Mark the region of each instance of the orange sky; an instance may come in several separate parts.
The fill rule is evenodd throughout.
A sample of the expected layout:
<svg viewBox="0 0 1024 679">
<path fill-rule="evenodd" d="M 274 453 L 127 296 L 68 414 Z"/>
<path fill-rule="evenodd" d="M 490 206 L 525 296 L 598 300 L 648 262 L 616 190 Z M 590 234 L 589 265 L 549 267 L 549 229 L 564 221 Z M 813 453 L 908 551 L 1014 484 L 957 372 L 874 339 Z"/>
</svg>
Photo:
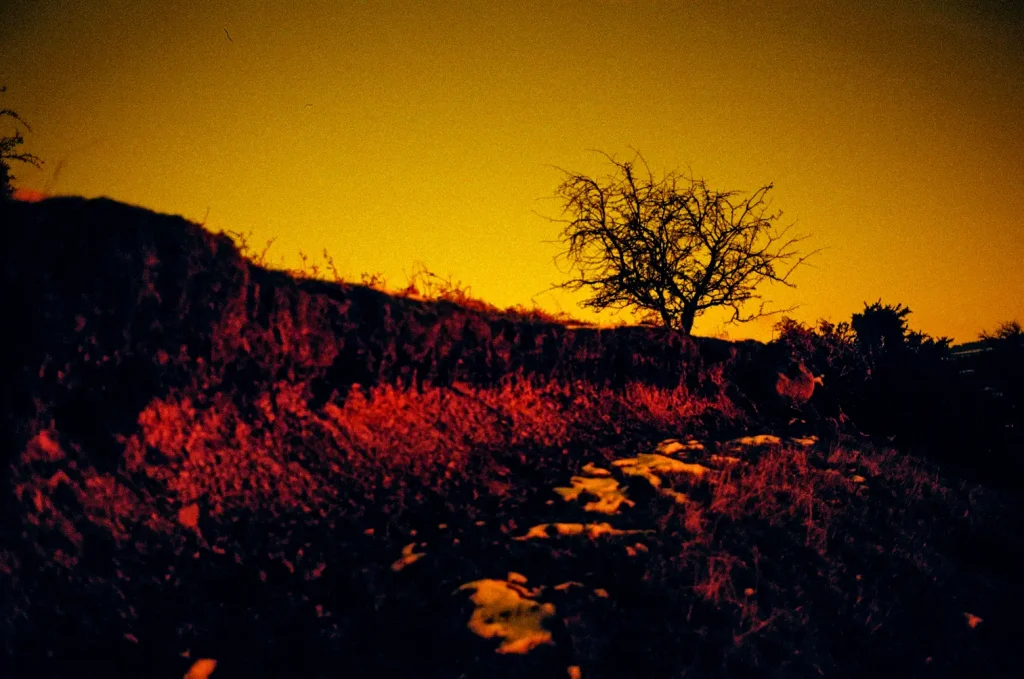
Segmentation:
<svg viewBox="0 0 1024 679">
<path fill-rule="evenodd" d="M 330 251 L 345 276 L 378 271 L 399 286 L 419 261 L 470 286 L 474 294 L 502 306 L 531 301 L 590 319 L 571 295 L 542 292 L 563 277 L 552 263 L 558 227 L 534 213 L 556 215 L 557 166 L 595 174 L 607 169 L 593 148 L 625 156 L 638 147 L 656 170 L 688 168 L 718 189 L 748 189 L 774 181 L 774 204 L 825 252 L 793 277 L 798 288 L 768 290 L 780 305 L 801 304 L 795 318 L 844 320 L 875 299 L 911 306 L 911 327 L 964 341 L 1024 313 L 1024 14 L 1021 3 L 986 0 L 815 2 L 702 2 L 638 0 L 575 2 L 376 2 L 372 1 L 178 2 L 4 0 L 0 5 L 0 81 L 9 87 L 0 105 L 17 110 L 33 127 L 23 148 L 47 161 L 42 170 L 16 165 L 17 185 L 53 193 L 106 196 L 201 221 L 209 208 L 208 228 L 253 231 L 256 243 L 275 236 L 274 261 L 294 267 L 298 252 Z M 727 328 L 731 337 L 767 338 L 774 320 Z M 696 334 L 721 333 L 721 316 L 698 318 Z"/>
</svg>

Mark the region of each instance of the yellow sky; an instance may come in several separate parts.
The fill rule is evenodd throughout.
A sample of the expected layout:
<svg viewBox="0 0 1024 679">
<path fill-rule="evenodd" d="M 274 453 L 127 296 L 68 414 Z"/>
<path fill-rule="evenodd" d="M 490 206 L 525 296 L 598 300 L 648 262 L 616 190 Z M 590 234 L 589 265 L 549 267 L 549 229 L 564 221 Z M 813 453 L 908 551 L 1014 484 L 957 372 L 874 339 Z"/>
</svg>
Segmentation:
<svg viewBox="0 0 1024 679">
<path fill-rule="evenodd" d="M 46 160 L 43 170 L 14 166 L 18 186 L 58 193 L 110 197 L 202 221 L 210 228 L 253 232 L 256 243 L 275 236 L 274 261 L 294 267 L 298 252 L 330 251 L 344 275 L 378 272 L 400 285 L 418 262 L 469 285 L 474 294 L 501 306 L 534 301 L 590 319 L 571 294 L 542 292 L 564 278 L 552 262 L 559 228 L 535 213 L 556 215 L 557 166 L 589 173 L 607 169 L 593 148 L 627 157 L 635 146 L 656 170 L 689 169 L 718 189 L 747 189 L 774 181 L 774 204 L 825 252 L 793 277 L 798 288 L 767 290 L 780 305 L 800 304 L 795 318 L 844 320 L 875 299 L 911 306 L 911 327 L 967 341 L 1024 311 L 1024 10 L 1001 0 L 932 0 L 920 2 L 700 2 L 644 0 L 573 2 L 313 2 L 177 2 L 4 0 L 0 5 L 0 80 L 9 87 L 0 104 L 16 110 L 34 127 L 23 148 Z M 767 338 L 774 320 L 729 328 L 729 336 Z M 712 315 L 697 320 L 697 334 L 720 333 L 723 318 Z"/>
</svg>

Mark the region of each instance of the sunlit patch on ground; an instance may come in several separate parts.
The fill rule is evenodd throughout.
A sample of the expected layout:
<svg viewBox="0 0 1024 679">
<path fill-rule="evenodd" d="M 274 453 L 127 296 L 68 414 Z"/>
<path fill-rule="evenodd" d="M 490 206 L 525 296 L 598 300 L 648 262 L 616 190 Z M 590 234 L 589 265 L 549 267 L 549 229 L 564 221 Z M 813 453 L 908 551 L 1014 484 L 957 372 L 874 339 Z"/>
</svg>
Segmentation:
<svg viewBox="0 0 1024 679">
<path fill-rule="evenodd" d="M 532 589 L 525 587 L 526 578 L 517 573 L 510 573 L 507 580 L 485 579 L 474 581 L 461 586 L 458 591 L 473 590 L 471 600 L 476 606 L 467 625 L 470 630 L 481 637 L 490 639 L 499 637 L 503 639 L 496 652 L 503 654 L 523 654 L 542 644 L 553 644 L 552 633 L 543 627 L 544 621 L 556 615 L 554 604 L 535 601 L 540 592 L 539 588 Z"/>
<path fill-rule="evenodd" d="M 636 504 L 627 498 L 624 490 L 620 486 L 618 481 L 610 477 L 610 473 L 602 469 L 596 469 L 600 476 L 573 476 L 571 479 L 572 487 L 557 487 L 553 489 L 567 501 L 576 500 L 583 492 L 598 499 L 588 502 L 584 507 L 585 511 L 609 514 L 615 514 L 623 504 L 631 507 Z"/>
<path fill-rule="evenodd" d="M 554 586 L 553 589 L 557 591 L 566 591 L 572 588 L 577 587 L 586 587 L 583 583 L 576 581 L 568 581 Z"/>
<path fill-rule="evenodd" d="M 611 471 L 598 467 L 592 463 L 586 463 L 583 467 L 581 471 L 588 476 L 593 477 L 611 477 Z"/>
<path fill-rule="evenodd" d="M 515 538 L 517 540 L 542 539 L 558 536 L 568 536 L 585 535 L 592 539 L 603 536 L 618 536 L 654 532 L 641 530 L 624 530 L 615 528 L 606 522 L 585 524 L 579 523 L 545 523 L 531 527 L 525 535 Z"/>
<path fill-rule="evenodd" d="M 681 442 L 676 439 L 668 439 L 659 443 L 655 451 L 663 455 L 672 455 L 681 452 L 700 452 L 705 450 L 704 444 L 694 439 L 689 439 L 685 442 Z"/>
<path fill-rule="evenodd" d="M 610 463 L 625 476 L 643 478 L 661 494 L 680 504 L 688 502 L 690 497 L 685 493 L 663 486 L 663 474 L 684 474 L 700 481 L 711 469 L 701 464 L 684 461 L 668 456 L 683 452 L 704 452 L 705 446 L 692 438 L 684 443 L 674 439 L 668 439 L 657 444 L 657 453 L 641 453 L 634 457 L 614 460 Z M 613 514 L 617 513 L 622 505 L 634 507 L 635 503 L 626 496 L 625 490 L 609 470 L 587 463 L 582 469 L 582 474 L 571 478 L 572 487 L 555 487 L 555 491 L 567 501 L 572 501 L 583 495 L 596 497 L 584 506 L 585 511 Z M 722 462 L 739 462 L 738 458 L 712 456 Z"/>
<path fill-rule="evenodd" d="M 758 435 L 740 437 L 726 442 L 722 444 L 724 448 L 731 450 L 739 450 L 745 448 L 764 446 L 776 446 L 781 445 L 782 441 L 780 437 L 769 434 L 762 434 Z"/>
<path fill-rule="evenodd" d="M 647 546 L 642 543 L 638 542 L 630 546 L 626 546 L 625 550 L 628 556 L 633 557 L 637 556 L 640 553 L 645 553 L 649 551 Z"/>
<path fill-rule="evenodd" d="M 694 463 L 689 463 L 657 454 L 648 454 L 642 453 L 634 458 L 626 458 L 613 461 L 613 465 L 620 468 L 624 473 L 630 476 L 639 476 L 645 479 L 654 487 L 660 487 L 662 481 L 656 474 L 687 474 L 699 479 L 710 470 L 705 466 Z"/>
<path fill-rule="evenodd" d="M 403 548 L 402 552 L 402 556 L 391 565 L 391 569 L 396 572 L 401 570 L 425 556 L 425 552 L 416 552 L 417 543 L 410 543 Z M 425 547 L 427 543 L 420 543 L 419 547 Z"/>
<path fill-rule="evenodd" d="M 690 497 L 685 493 L 668 488 L 663 488 L 658 491 L 663 495 L 670 498 L 678 504 L 684 504 L 690 501 Z"/>
<path fill-rule="evenodd" d="M 188 671 L 184 674 L 184 679 L 208 679 L 214 671 L 217 665 L 217 661 L 212 659 L 203 658 L 195 661 Z"/>
</svg>

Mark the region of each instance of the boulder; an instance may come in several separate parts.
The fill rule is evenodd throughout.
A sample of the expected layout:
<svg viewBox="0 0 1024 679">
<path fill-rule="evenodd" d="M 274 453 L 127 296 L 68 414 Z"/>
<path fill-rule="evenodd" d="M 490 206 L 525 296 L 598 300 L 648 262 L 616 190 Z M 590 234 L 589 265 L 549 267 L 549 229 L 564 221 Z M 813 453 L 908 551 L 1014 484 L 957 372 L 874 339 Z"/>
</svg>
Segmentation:
<svg viewBox="0 0 1024 679">
<path fill-rule="evenodd" d="M 810 400 L 815 390 L 815 385 L 822 385 L 822 377 L 814 376 L 803 362 L 795 359 L 791 359 L 777 371 L 774 381 L 774 390 L 776 394 L 787 405 L 798 407 L 802 406 Z"/>
</svg>

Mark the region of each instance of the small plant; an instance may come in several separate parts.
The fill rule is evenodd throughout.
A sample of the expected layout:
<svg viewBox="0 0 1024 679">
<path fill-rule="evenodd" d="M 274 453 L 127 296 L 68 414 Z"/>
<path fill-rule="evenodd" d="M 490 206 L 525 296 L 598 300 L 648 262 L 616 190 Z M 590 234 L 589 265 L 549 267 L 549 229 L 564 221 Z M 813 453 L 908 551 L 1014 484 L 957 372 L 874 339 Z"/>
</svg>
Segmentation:
<svg viewBox="0 0 1024 679">
<path fill-rule="evenodd" d="M 25 163 L 37 168 L 41 167 L 43 161 L 31 153 L 18 152 L 17 148 L 24 143 L 24 139 L 19 129 L 15 127 L 14 134 L 7 136 L 0 136 L 0 200 L 10 200 L 13 196 L 14 190 L 12 182 L 15 177 L 10 172 L 10 161 Z M 0 118 L 9 118 L 24 126 L 27 130 L 31 131 L 30 126 L 12 109 L 0 109 Z M 0 86 L 0 94 L 6 92 L 6 86 Z"/>
<path fill-rule="evenodd" d="M 379 291 L 387 291 L 387 281 L 385 275 L 381 272 L 364 272 L 360 274 L 360 281 L 362 285 Z"/>
<path fill-rule="evenodd" d="M 257 266 L 266 267 L 270 266 L 269 251 L 277 238 L 271 238 L 267 240 L 263 249 L 257 252 L 252 248 L 249 242 L 253 235 L 252 231 L 247 233 L 232 231 L 223 232 L 235 241 L 240 253 L 243 257 Z"/>
</svg>

